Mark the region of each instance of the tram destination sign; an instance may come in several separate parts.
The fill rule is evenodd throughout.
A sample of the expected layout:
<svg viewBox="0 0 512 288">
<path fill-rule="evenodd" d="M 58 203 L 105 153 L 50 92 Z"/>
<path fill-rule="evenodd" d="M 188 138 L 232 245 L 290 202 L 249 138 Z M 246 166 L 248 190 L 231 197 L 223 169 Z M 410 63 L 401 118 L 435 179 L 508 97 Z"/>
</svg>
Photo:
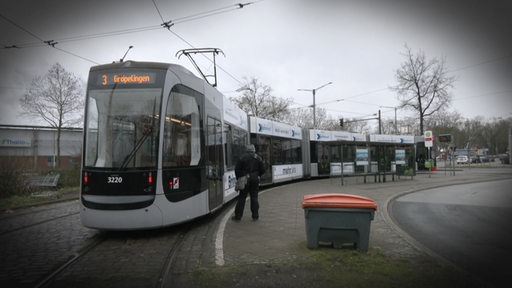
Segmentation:
<svg viewBox="0 0 512 288">
<path fill-rule="evenodd" d="M 156 81 L 156 72 L 131 72 L 127 73 L 119 72 L 109 72 L 107 73 L 102 73 L 98 74 L 97 81 L 97 85 L 101 86 L 118 85 L 135 85 L 154 84 Z"/>
</svg>

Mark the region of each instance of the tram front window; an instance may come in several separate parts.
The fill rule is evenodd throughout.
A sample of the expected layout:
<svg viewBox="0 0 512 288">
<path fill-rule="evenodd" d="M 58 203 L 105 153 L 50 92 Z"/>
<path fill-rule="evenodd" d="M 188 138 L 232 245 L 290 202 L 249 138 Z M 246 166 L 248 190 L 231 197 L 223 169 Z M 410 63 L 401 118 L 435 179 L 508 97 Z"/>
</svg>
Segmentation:
<svg viewBox="0 0 512 288">
<path fill-rule="evenodd" d="M 161 89 L 157 88 L 150 88 L 146 89 L 135 89 L 93 90 L 89 91 L 86 115 L 85 156 L 85 167 L 126 169 L 156 167 L 157 163 L 159 120 Z"/>
</svg>

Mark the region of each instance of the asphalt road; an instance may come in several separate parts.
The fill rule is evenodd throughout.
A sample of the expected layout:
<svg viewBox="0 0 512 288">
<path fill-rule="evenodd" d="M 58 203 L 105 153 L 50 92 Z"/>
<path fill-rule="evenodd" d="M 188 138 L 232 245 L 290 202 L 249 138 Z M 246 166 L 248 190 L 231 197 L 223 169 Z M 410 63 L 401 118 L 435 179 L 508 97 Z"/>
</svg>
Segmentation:
<svg viewBox="0 0 512 288">
<path fill-rule="evenodd" d="M 390 206 L 390 215 L 399 226 L 416 240 L 438 255 L 459 267 L 482 279 L 483 282 L 497 287 L 510 281 L 510 274 L 508 262 L 512 259 L 512 225 L 510 224 L 512 216 L 512 179 L 505 180 L 457 185 L 425 190 L 405 195 L 396 199 Z"/>
</svg>

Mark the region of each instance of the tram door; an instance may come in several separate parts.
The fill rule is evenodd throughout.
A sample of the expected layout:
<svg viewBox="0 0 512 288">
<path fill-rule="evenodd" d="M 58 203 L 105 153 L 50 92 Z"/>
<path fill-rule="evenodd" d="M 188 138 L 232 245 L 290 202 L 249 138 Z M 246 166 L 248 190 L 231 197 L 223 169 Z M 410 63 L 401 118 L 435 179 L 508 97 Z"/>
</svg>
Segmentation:
<svg viewBox="0 0 512 288">
<path fill-rule="evenodd" d="M 207 174 L 209 193 L 209 205 L 210 211 L 223 203 L 223 186 L 222 182 L 223 176 L 223 160 L 222 137 L 222 129 L 221 122 L 215 118 L 208 117 L 207 124 L 208 125 L 207 132 Z"/>
</svg>

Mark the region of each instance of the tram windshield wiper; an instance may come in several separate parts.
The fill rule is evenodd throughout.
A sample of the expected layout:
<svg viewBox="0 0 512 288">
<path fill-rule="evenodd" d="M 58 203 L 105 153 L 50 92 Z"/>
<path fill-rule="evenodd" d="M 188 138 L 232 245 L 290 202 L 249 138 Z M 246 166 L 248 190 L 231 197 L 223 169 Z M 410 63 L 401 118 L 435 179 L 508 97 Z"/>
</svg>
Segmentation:
<svg viewBox="0 0 512 288">
<path fill-rule="evenodd" d="M 135 147 L 128 154 L 124 159 L 119 169 L 120 170 L 121 170 L 125 169 L 129 162 L 135 157 L 136 153 L 140 148 L 145 141 L 152 133 L 153 128 L 151 127 L 147 127 L 146 129 L 145 127 L 142 137 L 138 140 L 137 141 Z"/>
</svg>

